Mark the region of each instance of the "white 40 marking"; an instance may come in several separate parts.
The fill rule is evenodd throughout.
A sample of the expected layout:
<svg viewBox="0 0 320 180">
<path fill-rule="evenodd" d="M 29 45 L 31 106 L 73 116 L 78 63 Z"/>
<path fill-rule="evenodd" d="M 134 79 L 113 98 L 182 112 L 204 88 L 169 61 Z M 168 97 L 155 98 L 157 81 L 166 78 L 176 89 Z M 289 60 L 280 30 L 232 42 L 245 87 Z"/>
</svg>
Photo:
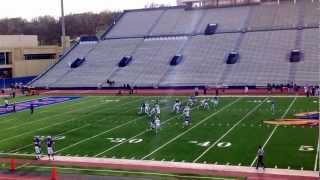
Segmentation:
<svg viewBox="0 0 320 180">
<path fill-rule="evenodd" d="M 207 147 L 211 145 L 212 143 L 209 141 L 202 142 L 194 141 L 189 141 L 189 143 L 198 145 L 199 146 L 203 147 Z M 232 144 L 229 142 L 221 142 L 216 145 L 216 146 L 220 148 L 226 148 L 231 146 Z"/>
<path fill-rule="evenodd" d="M 310 151 L 314 151 L 315 150 L 313 146 L 301 145 L 299 149 L 299 151 L 310 152 Z"/>
<path fill-rule="evenodd" d="M 111 141 L 109 142 L 116 143 L 123 143 L 127 141 L 129 139 L 125 138 L 106 138 Z M 131 139 L 127 142 L 130 144 L 134 144 L 139 143 L 143 141 L 143 139 Z"/>
</svg>

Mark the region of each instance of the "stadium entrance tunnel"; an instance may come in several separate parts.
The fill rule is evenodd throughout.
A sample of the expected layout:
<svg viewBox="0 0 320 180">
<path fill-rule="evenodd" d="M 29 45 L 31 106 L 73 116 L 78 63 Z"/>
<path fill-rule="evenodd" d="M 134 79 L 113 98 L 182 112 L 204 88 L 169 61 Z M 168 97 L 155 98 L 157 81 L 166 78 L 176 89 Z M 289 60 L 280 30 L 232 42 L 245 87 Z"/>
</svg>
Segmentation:
<svg viewBox="0 0 320 180">
<path fill-rule="evenodd" d="M 125 67 L 129 65 L 129 64 L 132 60 L 133 59 L 132 56 L 125 56 L 125 58 L 124 56 L 118 64 L 119 67 Z"/>
<path fill-rule="evenodd" d="M 205 35 L 211 35 L 215 34 L 216 31 L 218 27 L 218 24 L 208 24 L 205 30 Z"/>
<path fill-rule="evenodd" d="M 290 59 L 289 57 L 290 62 L 300 62 L 302 57 L 302 54 L 300 50 L 294 49 L 296 50 L 292 50 L 290 54 Z"/>
<path fill-rule="evenodd" d="M 183 57 L 181 54 L 177 54 L 179 55 L 176 55 L 171 59 L 170 64 L 171 66 L 175 66 L 179 65 L 182 61 Z"/>
<path fill-rule="evenodd" d="M 95 36 L 82 36 L 81 35 L 80 40 L 81 43 L 86 42 L 97 42 L 100 40 Z"/>
<path fill-rule="evenodd" d="M 232 51 L 234 52 L 230 52 L 227 58 L 226 64 L 234 64 L 238 62 L 239 58 L 240 57 L 238 52 Z"/>
<path fill-rule="evenodd" d="M 77 58 L 76 60 L 71 63 L 70 67 L 74 69 L 75 68 L 77 68 L 83 64 L 85 60 L 85 58 Z"/>
</svg>

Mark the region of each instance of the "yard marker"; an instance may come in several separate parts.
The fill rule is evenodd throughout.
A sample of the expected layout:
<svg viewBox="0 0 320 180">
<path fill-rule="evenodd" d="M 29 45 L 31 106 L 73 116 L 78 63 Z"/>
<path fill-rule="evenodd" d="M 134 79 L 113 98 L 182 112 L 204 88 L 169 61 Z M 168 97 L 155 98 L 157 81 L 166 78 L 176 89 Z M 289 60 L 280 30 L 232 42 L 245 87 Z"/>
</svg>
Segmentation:
<svg viewBox="0 0 320 180">
<path fill-rule="evenodd" d="M 278 168 L 276 164 L 275 167 L 276 170 Z"/>
<path fill-rule="evenodd" d="M 225 106 L 217 111 L 216 111 L 210 115 L 203 119 L 199 122 L 195 124 L 193 125 L 195 126 L 193 126 L 182 133 L 176 136 L 172 139 L 167 142 L 156 149 L 147 155 L 142 158 L 141 160 L 143 160 L 147 158 L 161 149 L 171 143 L 184 135 L 189 132 L 193 129 L 197 127 L 208 120 L 209 119 L 216 115 L 217 114 L 228 108 L 232 105 L 239 101 L 242 98 L 239 98 L 237 99 L 231 103 Z"/>
<path fill-rule="evenodd" d="M 288 166 L 288 170 L 290 170 L 290 166 Z"/>
<path fill-rule="evenodd" d="M 241 163 L 239 163 L 238 166 L 241 166 Z"/>
<path fill-rule="evenodd" d="M 51 180 L 58 180 L 56 168 L 57 167 L 53 167 L 52 169 L 51 176 Z"/>
<path fill-rule="evenodd" d="M 16 159 L 11 159 L 10 162 L 10 169 L 11 173 L 14 173 L 15 169 L 16 169 L 15 160 Z"/>
<path fill-rule="evenodd" d="M 304 167 L 301 167 L 301 171 L 305 170 L 304 169 Z"/>
<path fill-rule="evenodd" d="M 137 120 L 140 119 L 144 118 L 145 117 L 140 117 L 138 118 L 134 118 L 136 119 L 132 120 L 120 125 L 113 128 L 109 129 L 105 131 L 95 135 L 82 140 L 77 142 L 77 143 L 72 144 L 64 148 L 57 151 L 57 152 L 61 152 L 65 150 L 78 145 L 82 143 L 90 140 L 99 136 L 103 135 L 116 129 L 118 129 Z"/>
<path fill-rule="evenodd" d="M 235 128 L 241 123 L 248 117 L 258 109 L 268 98 L 265 98 L 263 102 L 259 104 L 250 111 L 242 118 L 235 124 L 224 134 L 218 139 L 210 146 L 201 154 L 195 159 L 194 159 L 193 163 L 197 162 L 200 158 L 201 158 L 214 147 L 215 147 L 217 143 L 218 143 L 226 136 Z"/>
<path fill-rule="evenodd" d="M 292 107 L 295 102 L 296 102 L 297 98 L 298 97 L 295 97 L 290 104 L 284 113 L 281 117 L 280 119 L 283 119 L 288 113 Z M 280 125 L 276 125 L 273 129 L 273 130 L 267 139 L 262 148 L 264 149 L 272 137 L 274 133 L 275 133 L 279 126 Z M 257 157 L 256 155 L 253 161 L 250 166 L 253 167 L 253 166 L 257 159 Z"/>
</svg>

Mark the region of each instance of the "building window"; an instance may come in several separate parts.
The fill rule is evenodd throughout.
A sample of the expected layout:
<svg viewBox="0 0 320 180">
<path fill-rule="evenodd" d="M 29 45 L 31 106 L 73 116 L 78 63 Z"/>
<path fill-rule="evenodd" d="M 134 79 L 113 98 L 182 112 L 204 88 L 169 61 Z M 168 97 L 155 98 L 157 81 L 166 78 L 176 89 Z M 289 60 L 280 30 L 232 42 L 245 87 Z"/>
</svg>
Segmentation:
<svg viewBox="0 0 320 180">
<path fill-rule="evenodd" d="M 0 68 L 0 78 L 12 78 L 12 69 L 10 68 Z"/>
<path fill-rule="evenodd" d="M 0 52 L 0 65 L 8 65 L 9 63 L 9 53 L 7 52 Z"/>
<path fill-rule="evenodd" d="M 43 60 L 54 59 L 56 58 L 56 54 L 24 54 L 25 60 Z"/>
</svg>

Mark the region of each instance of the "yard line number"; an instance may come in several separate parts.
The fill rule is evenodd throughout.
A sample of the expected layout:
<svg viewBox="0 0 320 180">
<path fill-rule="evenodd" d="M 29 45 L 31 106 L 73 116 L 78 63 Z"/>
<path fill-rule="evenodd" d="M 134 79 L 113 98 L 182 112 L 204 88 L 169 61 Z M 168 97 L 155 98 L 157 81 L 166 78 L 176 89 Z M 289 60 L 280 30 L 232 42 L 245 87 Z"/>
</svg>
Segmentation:
<svg viewBox="0 0 320 180">
<path fill-rule="evenodd" d="M 108 138 L 106 139 L 110 140 L 111 143 L 122 143 L 127 141 L 127 138 Z M 127 142 L 130 144 L 135 144 L 140 143 L 144 140 L 142 139 L 131 139 Z"/>
<path fill-rule="evenodd" d="M 189 143 L 198 145 L 199 146 L 203 147 L 207 147 L 211 145 L 213 143 L 209 141 L 202 142 L 194 141 L 189 141 Z M 229 142 L 221 142 L 216 145 L 216 146 L 220 148 L 227 148 L 231 146 L 233 144 Z"/>
</svg>

